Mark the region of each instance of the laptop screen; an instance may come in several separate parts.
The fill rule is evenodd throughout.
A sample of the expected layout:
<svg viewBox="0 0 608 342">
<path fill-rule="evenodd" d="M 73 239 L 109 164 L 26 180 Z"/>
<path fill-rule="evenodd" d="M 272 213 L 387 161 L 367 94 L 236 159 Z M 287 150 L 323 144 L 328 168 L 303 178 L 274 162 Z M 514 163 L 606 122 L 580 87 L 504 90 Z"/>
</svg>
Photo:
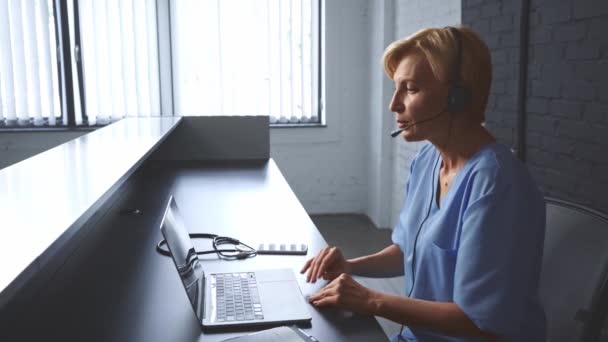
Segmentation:
<svg viewBox="0 0 608 342">
<path fill-rule="evenodd" d="M 204 300 L 205 276 L 190 237 L 186 229 L 178 208 L 173 196 L 170 196 L 169 200 L 166 206 L 164 215 L 161 224 L 161 231 L 166 241 L 173 260 L 193 308 L 200 321 L 202 321 L 204 314 Z"/>
</svg>

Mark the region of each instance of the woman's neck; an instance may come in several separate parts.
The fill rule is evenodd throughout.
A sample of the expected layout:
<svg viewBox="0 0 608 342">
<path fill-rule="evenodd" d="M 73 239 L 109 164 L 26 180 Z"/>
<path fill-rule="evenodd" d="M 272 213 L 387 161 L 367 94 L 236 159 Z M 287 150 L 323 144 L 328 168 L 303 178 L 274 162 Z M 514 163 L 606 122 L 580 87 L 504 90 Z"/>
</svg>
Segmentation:
<svg viewBox="0 0 608 342">
<path fill-rule="evenodd" d="M 442 142 L 438 142 L 430 141 L 438 150 L 442 159 L 442 168 L 445 172 L 456 171 L 460 169 L 466 162 L 469 159 L 486 144 L 494 142 L 495 138 L 481 125 L 472 125 L 469 123 L 459 124 L 454 119 L 454 124 L 449 133 L 443 137 Z"/>
</svg>

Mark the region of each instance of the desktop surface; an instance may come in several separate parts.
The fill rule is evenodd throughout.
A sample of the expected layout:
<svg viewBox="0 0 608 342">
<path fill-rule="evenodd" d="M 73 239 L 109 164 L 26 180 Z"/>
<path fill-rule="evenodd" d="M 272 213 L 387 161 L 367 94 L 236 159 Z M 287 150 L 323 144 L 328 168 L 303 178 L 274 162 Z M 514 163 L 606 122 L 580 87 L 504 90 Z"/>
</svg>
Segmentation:
<svg viewBox="0 0 608 342">
<path fill-rule="evenodd" d="M 2 220 L 0 231 L 4 245 L 0 252 L 0 310 L 15 293 L 41 270 L 52 268 L 48 261 L 65 250 L 64 245 L 78 233 L 81 222 L 93 216 L 100 205 L 173 131 L 182 119 L 178 117 L 156 117 L 147 119 L 127 118 L 75 139 L 1 170 L 0 175 L 0 204 Z"/>
<path fill-rule="evenodd" d="M 160 255 L 154 248 L 162 237 L 159 228 L 166 199 L 172 193 L 179 203 L 187 227 L 190 232 L 219 234 L 236 238 L 256 247 L 259 242 L 300 242 L 308 244 L 308 256 L 260 255 L 249 259 L 233 261 L 220 260 L 213 254 L 200 257 L 206 273 L 276 268 L 289 268 L 293 270 L 303 294 L 309 295 L 317 291 L 323 284 L 308 284 L 299 270 L 306 260 L 320 251 L 326 243 L 285 181 L 273 160 L 263 161 L 177 164 L 147 162 L 102 208 L 103 213 L 88 234 L 81 239 L 74 253 L 48 283 L 43 291 L 28 305 L 21 306 L 11 327 L 5 333 L 48 340 L 127 341 L 220 341 L 255 331 L 261 328 L 219 331 L 202 331 L 170 257 Z M 311 325 L 301 327 L 304 331 L 322 341 L 385 341 L 386 337 L 373 317 L 354 314 L 335 309 L 318 309 L 308 306 L 312 319 Z M 210 241 L 195 241 L 196 250 L 211 249 Z"/>
</svg>

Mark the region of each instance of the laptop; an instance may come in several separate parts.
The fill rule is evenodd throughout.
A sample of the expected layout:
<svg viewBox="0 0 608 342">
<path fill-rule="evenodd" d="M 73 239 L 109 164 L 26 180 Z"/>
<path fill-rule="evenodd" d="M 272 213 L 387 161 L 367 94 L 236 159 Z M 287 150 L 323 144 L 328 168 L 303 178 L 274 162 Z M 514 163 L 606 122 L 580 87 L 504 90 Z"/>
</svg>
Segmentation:
<svg viewBox="0 0 608 342">
<path fill-rule="evenodd" d="M 309 323 L 312 318 L 292 269 L 276 269 L 249 271 L 234 273 L 219 273 L 205 274 L 201 260 L 197 255 L 174 198 L 170 195 L 160 226 L 161 231 L 167 242 L 168 247 L 193 309 L 203 328 L 228 327 L 243 327 L 261 325 L 278 325 L 304 323 Z"/>
</svg>

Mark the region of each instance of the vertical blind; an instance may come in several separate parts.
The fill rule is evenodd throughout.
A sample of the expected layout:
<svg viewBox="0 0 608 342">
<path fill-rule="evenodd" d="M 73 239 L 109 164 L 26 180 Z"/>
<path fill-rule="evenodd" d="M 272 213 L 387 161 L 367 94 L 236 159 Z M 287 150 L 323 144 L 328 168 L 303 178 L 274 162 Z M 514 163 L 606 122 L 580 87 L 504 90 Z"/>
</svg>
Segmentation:
<svg viewBox="0 0 608 342">
<path fill-rule="evenodd" d="M 57 43 L 55 33 L 54 14 L 52 0 L 0 0 L 0 123 L 7 126 L 24 125 L 32 125 L 40 126 L 45 124 L 56 125 L 56 120 L 60 118 L 59 87 L 57 77 L 57 57 L 55 52 Z"/>
<path fill-rule="evenodd" d="M 269 115 L 272 123 L 296 123 L 319 122 L 319 118 L 313 88 L 317 81 L 313 44 L 316 32 L 313 20 L 314 0 L 182 0 L 171 2 L 171 22 L 174 104 L 176 115 Z"/>
<path fill-rule="evenodd" d="M 85 109 L 88 125 L 103 124 L 128 116 L 160 116 L 160 99 L 158 50 L 156 16 L 156 0 L 78 0 L 84 84 Z M 77 113 L 76 122 L 82 122 L 83 114 Z"/>
<path fill-rule="evenodd" d="M 318 0 L 169 0 L 169 13 L 157 13 L 157 0 L 69 0 L 67 18 L 61 25 L 69 25 L 71 54 L 73 88 L 66 98 L 74 103 L 76 125 L 103 125 L 127 116 L 161 116 L 161 92 L 159 63 L 158 16 L 169 16 L 171 46 L 170 81 L 173 92 L 162 96 L 173 96 L 173 111 L 164 115 L 269 115 L 271 123 L 319 123 L 317 90 L 318 78 Z M 62 118 L 56 35 L 62 29 L 55 26 L 54 0 L 0 0 L 0 125 L 68 125 L 65 109 Z M 80 40 L 75 39 L 77 24 Z"/>
</svg>

